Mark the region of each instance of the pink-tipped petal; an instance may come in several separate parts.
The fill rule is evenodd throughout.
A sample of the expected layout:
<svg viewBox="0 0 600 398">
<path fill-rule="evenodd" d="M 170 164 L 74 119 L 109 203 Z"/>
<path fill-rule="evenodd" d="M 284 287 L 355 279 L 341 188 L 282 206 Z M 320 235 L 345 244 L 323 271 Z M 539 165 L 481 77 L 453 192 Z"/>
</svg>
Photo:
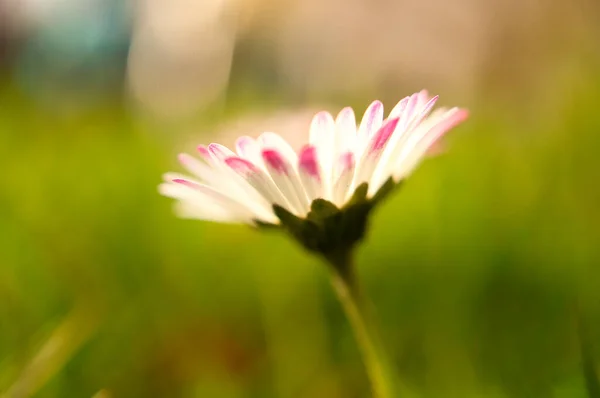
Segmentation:
<svg viewBox="0 0 600 398">
<path fill-rule="evenodd" d="M 336 166 L 337 166 L 338 173 L 336 175 L 339 177 L 342 173 L 346 172 L 354 167 L 355 161 L 355 157 L 353 153 L 351 152 L 347 152 L 342 154 L 339 158 Z"/>
<path fill-rule="evenodd" d="M 324 141 L 333 140 L 333 136 L 335 129 L 335 123 L 333 118 L 331 114 L 325 111 L 321 111 L 314 116 L 311 123 L 310 127 L 309 136 L 309 141 L 311 145 L 316 145 Z"/>
<path fill-rule="evenodd" d="M 202 185 L 198 183 L 187 179 L 186 179 L 177 178 L 173 180 L 174 183 L 183 185 L 189 188 L 193 188 L 194 189 Z"/>
<path fill-rule="evenodd" d="M 438 97 L 437 95 L 431 98 L 430 98 L 427 90 L 421 90 L 420 92 L 416 93 L 411 96 L 414 102 L 414 106 L 410 115 L 407 115 L 407 121 L 406 128 L 409 129 L 413 126 L 416 126 L 422 119 L 426 117 L 429 112 L 433 107 L 437 101 Z M 410 104 L 406 105 L 409 106 Z"/>
<path fill-rule="evenodd" d="M 359 145 L 364 147 L 370 137 L 378 131 L 381 126 L 383 122 L 384 109 L 383 105 L 380 101 L 376 100 L 370 104 L 365 112 L 360 124 L 357 134 L 357 138 Z"/>
<path fill-rule="evenodd" d="M 245 177 L 249 175 L 256 174 L 260 173 L 260 170 L 252 163 L 245 159 L 236 156 L 232 156 L 225 159 L 225 164 L 227 164 L 230 168 L 241 176 Z"/>
<path fill-rule="evenodd" d="M 221 160 L 216 156 L 212 155 L 211 150 L 207 147 L 199 146 L 198 151 L 205 159 L 208 164 L 208 170 L 205 174 L 201 175 L 201 179 L 209 185 L 232 197 L 247 197 L 249 201 L 257 205 L 255 210 L 257 214 L 264 214 L 265 210 L 270 213 L 270 204 L 260 195 L 243 179 Z M 192 170 L 191 157 L 183 156 L 179 158 L 187 169 L 194 174 L 199 175 L 199 169 Z M 233 153 L 226 148 L 215 143 L 211 148 L 217 153 L 222 155 L 221 151 L 224 153 Z"/>
<path fill-rule="evenodd" d="M 163 183 L 158 186 L 158 190 L 161 195 L 174 199 L 183 200 L 190 198 L 193 194 L 188 188 L 184 187 L 179 184 L 172 183 L 172 181 L 167 183 Z"/>
<path fill-rule="evenodd" d="M 161 195 L 178 200 L 178 209 L 187 209 L 182 213 L 178 212 L 180 217 L 187 218 L 193 218 L 211 221 L 251 223 L 252 219 L 257 218 L 263 219 L 268 222 L 274 218 L 273 213 L 257 214 L 253 212 L 240 203 L 234 201 L 211 188 L 197 182 L 184 178 L 174 178 L 170 183 L 164 183 L 159 185 L 159 191 Z"/>
<path fill-rule="evenodd" d="M 202 159 L 210 163 L 212 160 L 211 154 L 208 148 L 209 147 L 207 147 L 203 145 L 199 145 L 198 147 L 197 145 L 197 150 Z"/>
<path fill-rule="evenodd" d="M 183 153 L 178 156 L 179 162 L 191 173 L 201 179 L 201 180 L 210 184 L 219 184 L 219 173 L 215 169 L 203 162 L 187 154 Z"/>
<path fill-rule="evenodd" d="M 439 98 L 438 94 L 427 101 L 423 106 L 419 108 L 420 110 L 420 114 L 419 112 L 418 118 L 421 119 L 425 118 L 431 111 L 437 102 Z"/>
<path fill-rule="evenodd" d="M 262 150 L 262 156 L 265 163 L 269 169 L 278 174 L 289 175 L 293 170 L 287 167 L 287 165 L 283 157 L 278 151 L 274 150 Z"/>
<path fill-rule="evenodd" d="M 185 218 L 192 218 L 212 221 L 229 222 L 245 222 L 244 218 L 237 215 L 230 209 L 214 201 L 196 189 L 201 184 L 181 178 L 176 182 L 173 181 L 159 185 L 159 191 L 161 195 L 178 200 L 176 206 L 180 209 L 186 208 L 185 214 L 178 212 L 179 216 Z"/>
<path fill-rule="evenodd" d="M 369 142 L 367 149 L 367 155 L 371 154 L 371 153 L 383 150 L 383 149 L 396 129 L 400 119 L 395 118 L 387 121 L 372 138 Z"/>
<path fill-rule="evenodd" d="M 336 129 L 347 129 L 356 131 L 356 121 L 354 112 L 351 107 L 344 107 L 338 114 L 335 121 L 336 125 Z"/>
<path fill-rule="evenodd" d="M 220 144 L 215 143 L 211 143 L 208 147 L 208 151 L 209 151 L 213 158 L 221 162 L 223 162 L 229 157 L 235 156 L 235 153 L 226 147 Z"/>
<path fill-rule="evenodd" d="M 298 168 L 299 170 L 299 177 L 306 191 L 309 200 L 311 201 L 317 198 L 321 197 L 323 190 L 321 172 L 317 156 L 317 148 L 308 144 L 300 151 Z"/>
<path fill-rule="evenodd" d="M 407 131 L 417 127 L 430 113 L 432 109 L 435 105 L 439 97 L 436 95 L 428 101 L 422 106 L 416 109 L 415 115 L 412 119 L 407 127 Z"/>
<path fill-rule="evenodd" d="M 413 119 L 418 109 L 419 93 L 414 93 L 416 94 L 411 95 L 401 116 L 400 117 L 399 125 L 399 129 L 404 130 L 406 129 Z"/>
<path fill-rule="evenodd" d="M 262 153 L 263 159 L 269 173 L 274 183 L 293 208 L 297 214 L 305 215 L 309 209 L 309 203 L 304 189 L 297 173 L 294 167 L 282 154 L 275 150 L 264 150 Z"/>
<path fill-rule="evenodd" d="M 252 224 L 252 220 L 241 219 L 233 214 L 227 209 L 225 209 L 217 205 L 203 201 L 204 202 L 190 201 L 178 201 L 174 207 L 174 211 L 177 216 L 184 219 L 191 219 L 223 223 L 241 223 Z"/>
<path fill-rule="evenodd" d="M 256 142 L 252 137 L 246 136 L 242 136 L 237 139 L 235 144 L 236 150 L 239 156 L 242 157 L 246 157 L 247 154 L 252 150 L 256 143 Z"/>
<path fill-rule="evenodd" d="M 418 93 L 418 99 L 417 106 L 419 109 L 423 107 L 430 99 L 428 90 L 424 89 Z"/>
<path fill-rule="evenodd" d="M 333 199 L 335 204 L 340 207 L 344 204 L 349 191 L 351 187 L 355 169 L 355 158 L 354 153 L 348 152 L 341 155 L 338 160 L 336 166 L 336 177 L 334 185 L 334 190 Z"/>
<path fill-rule="evenodd" d="M 190 179 L 189 176 L 180 173 L 172 172 L 166 172 L 168 173 L 164 173 L 162 177 L 165 182 L 169 182 L 170 183 L 174 181 L 172 180 L 179 179 Z"/>
<path fill-rule="evenodd" d="M 251 207 L 249 202 L 242 203 L 213 188 L 185 178 L 179 179 L 174 179 L 171 184 L 162 184 L 159 188 L 162 195 L 179 199 L 178 208 L 187 210 L 181 216 L 188 218 L 197 218 L 211 221 L 230 222 L 238 222 L 252 224 L 254 219 L 275 220 L 274 214 L 266 212 L 256 213 Z"/>
<path fill-rule="evenodd" d="M 321 180 L 320 170 L 317 155 L 317 150 L 315 146 L 307 145 L 301 150 L 299 158 L 299 169 L 301 170 L 309 176 L 318 180 Z"/>
<path fill-rule="evenodd" d="M 455 108 L 450 110 L 451 114 L 444 120 L 443 120 L 435 127 L 432 130 L 429 134 L 433 135 L 430 142 L 428 142 L 427 149 L 428 149 L 440 138 L 446 133 L 467 119 L 469 115 L 469 111 L 465 109 Z"/>
<path fill-rule="evenodd" d="M 352 189 L 364 182 L 369 181 L 390 139 L 396 130 L 399 121 L 398 117 L 387 121 L 370 140 L 365 151 L 362 155 L 356 167 L 356 171 Z"/>
<path fill-rule="evenodd" d="M 311 124 L 309 138 L 309 143 L 317 148 L 318 161 L 321 167 L 323 190 L 322 194 L 324 199 L 330 200 L 332 192 L 332 174 L 335 145 L 335 122 L 330 113 L 322 111 L 315 115 Z"/>
<path fill-rule="evenodd" d="M 202 164 L 202 162 L 194 161 L 195 159 L 184 154 L 180 156 L 180 161 L 191 173 L 199 176 L 201 180 L 214 187 L 233 197 L 249 195 L 254 197 L 251 199 L 261 203 L 262 209 L 267 206 L 259 195 L 254 194 L 253 189 L 247 185 L 247 183 L 239 178 L 223 161 L 223 155 L 233 153 L 223 145 L 211 144 L 210 149 L 206 147 L 199 147 L 199 152 L 201 156 L 205 156 L 207 165 Z"/>
<path fill-rule="evenodd" d="M 354 150 L 357 137 L 357 130 L 354 112 L 349 106 L 341 110 L 338 115 L 335 122 L 336 123 L 335 132 L 335 140 L 334 144 L 335 148 L 335 155 L 351 150 Z"/>
<path fill-rule="evenodd" d="M 204 201 L 210 201 L 227 210 L 234 214 L 237 218 L 245 220 L 251 220 L 256 214 L 253 204 L 247 200 L 243 201 L 238 198 L 232 197 L 214 188 L 203 184 L 199 184 L 189 180 L 183 179 L 177 179 L 172 182 L 180 184 L 192 189 L 199 194 Z M 262 214 L 260 215 L 268 217 L 271 215 L 267 214 Z"/>
<path fill-rule="evenodd" d="M 389 178 L 390 169 L 400 155 L 402 149 L 413 141 L 418 141 L 420 132 L 428 130 L 426 126 L 421 127 L 422 122 L 426 125 L 431 125 L 431 120 L 436 120 L 437 110 L 428 118 L 427 117 L 437 101 L 438 95 L 432 98 L 419 108 L 418 102 L 425 98 L 426 92 L 422 91 L 409 97 L 401 116 L 401 121 L 398 126 L 396 131 L 388 143 L 386 148 L 374 170 L 369 181 L 370 186 L 369 192 L 377 188 Z M 401 122 L 411 119 L 408 125 L 405 125 Z M 408 116 L 409 112 L 416 116 Z"/>
<path fill-rule="evenodd" d="M 242 136 L 236 140 L 236 150 L 239 156 L 249 161 L 258 166 L 263 167 L 264 166 L 261 154 L 261 147 L 258 142 L 254 139 L 250 137 L 246 136 Z"/>
<path fill-rule="evenodd" d="M 405 97 L 397 103 L 397 104 L 390 112 L 388 119 L 401 117 L 404 112 L 410 98 L 411 97 Z"/>
<path fill-rule="evenodd" d="M 262 150 L 276 150 L 286 158 L 290 162 L 295 165 L 297 162 L 297 154 L 287 141 L 277 134 L 272 132 L 265 132 L 258 137 L 258 142 Z"/>
<path fill-rule="evenodd" d="M 226 159 L 225 162 L 233 171 L 241 177 L 263 197 L 269 202 L 289 209 L 290 207 L 285 198 L 268 175 L 258 167 L 246 160 L 237 156 L 233 156 Z"/>
<path fill-rule="evenodd" d="M 421 134 L 419 140 L 405 147 L 398 158 L 392 171 L 395 179 L 399 180 L 408 176 L 420 162 L 426 153 L 437 140 L 447 132 L 468 118 L 468 111 L 464 109 L 454 108 L 445 113 L 436 123 Z"/>
</svg>

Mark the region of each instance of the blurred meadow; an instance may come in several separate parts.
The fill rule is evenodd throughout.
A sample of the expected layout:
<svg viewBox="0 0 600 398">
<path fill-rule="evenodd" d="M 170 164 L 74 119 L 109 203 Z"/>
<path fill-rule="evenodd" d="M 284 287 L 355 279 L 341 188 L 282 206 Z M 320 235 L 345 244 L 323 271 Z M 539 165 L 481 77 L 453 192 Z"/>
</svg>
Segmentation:
<svg viewBox="0 0 600 398">
<path fill-rule="evenodd" d="M 172 201 L 156 193 L 163 172 L 180 169 L 175 154 L 194 151 L 195 145 L 216 141 L 231 145 L 236 135 L 277 131 L 302 144 L 314 109 L 336 112 L 351 104 L 359 116 L 374 98 L 380 98 L 389 111 L 401 97 L 423 88 L 441 94 L 441 105 L 469 107 L 471 119 L 444 139 L 442 155 L 427 160 L 401 189 L 375 212 L 369 236 L 358 252 L 359 275 L 370 297 L 395 373 L 413 397 L 499 398 L 504 397 L 599 397 L 600 319 L 600 7 L 591 0 L 556 3 L 531 0 L 487 1 L 335 0 L 214 0 L 140 1 L 96 0 L 0 0 L 0 397 L 111 397 L 368 397 L 370 388 L 352 334 L 328 281 L 326 267 L 280 233 L 254 231 L 247 227 L 176 219 L 172 212 Z"/>
</svg>

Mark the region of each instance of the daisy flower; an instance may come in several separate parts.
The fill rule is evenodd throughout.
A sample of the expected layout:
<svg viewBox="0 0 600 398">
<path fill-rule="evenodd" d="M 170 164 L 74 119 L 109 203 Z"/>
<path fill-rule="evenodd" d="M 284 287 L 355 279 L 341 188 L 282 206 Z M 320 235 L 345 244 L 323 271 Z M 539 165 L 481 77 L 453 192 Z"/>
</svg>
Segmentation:
<svg viewBox="0 0 600 398">
<path fill-rule="evenodd" d="M 457 108 L 432 110 L 438 97 L 430 98 L 425 90 L 400 100 L 385 119 L 382 102 L 373 101 L 357 126 L 354 111 L 348 107 L 341 110 L 335 119 L 327 112 L 317 113 L 311 122 L 307 144 L 297 152 L 278 134 L 265 132 L 256 139 L 246 136 L 237 139 L 234 151 L 216 143 L 198 147 L 199 158 L 181 153 L 179 160 L 191 176 L 168 173 L 159 189 L 163 195 L 176 199 L 177 213 L 182 217 L 232 223 L 243 223 L 259 227 L 272 227 L 284 229 L 308 250 L 321 256 L 331 265 L 333 286 L 347 314 L 362 352 L 374 395 L 380 398 L 396 397 L 388 375 L 385 355 L 364 313 L 352 259 L 353 248 L 365 235 L 369 214 L 376 204 L 409 176 L 429 150 L 442 135 L 466 119 L 468 111 Z"/>
<path fill-rule="evenodd" d="M 309 129 L 308 143 L 297 152 L 278 134 L 266 131 L 256 139 L 244 135 L 236 140 L 235 151 L 216 143 L 198 147 L 199 158 L 186 154 L 179 155 L 179 161 L 191 176 L 168 173 L 159 188 L 161 194 L 176 199 L 176 212 L 180 217 L 230 223 L 243 223 L 258 226 L 281 226 L 288 230 L 308 249 L 324 253 L 341 245 L 350 247 L 363 236 L 368 212 L 378 200 L 409 176 L 435 142 L 446 132 L 467 118 L 467 110 L 457 108 L 432 110 L 438 97 L 431 98 L 424 90 L 400 100 L 385 119 L 381 101 L 371 103 L 358 125 L 352 108 L 346 106 L 335 118 L 326 111 L 315 114 Z"/>
</svg>

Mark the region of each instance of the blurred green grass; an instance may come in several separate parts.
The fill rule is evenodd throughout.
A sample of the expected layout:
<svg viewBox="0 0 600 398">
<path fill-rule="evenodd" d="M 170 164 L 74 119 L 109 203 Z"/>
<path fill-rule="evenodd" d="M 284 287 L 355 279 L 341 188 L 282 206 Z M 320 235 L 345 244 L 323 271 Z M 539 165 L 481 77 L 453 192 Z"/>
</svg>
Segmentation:
<svg viewBox="0 0 600 398">
<path fill-rule="evenodd" d="M 75 117 L 60 116 L 43 110 L 10 87 L 0 93 L 0 243 L 0 391 L 39 397 L 90 397 L 102 390 L 114 397 L 365 397 L 369 388 L 351 332 L 329 287 L 324 267 L 280 234 L 255 232 L 243 227 L 179 220 L 172 215 L 170 201 L 156 194 L 162 172 L 178 168 L 174 161 L 180 137 L 139 124 L 122 105 L 109 104 Z M 586 397 L 577 330 L 578 315 L 585 319 L 591 337 L 590 356 L 600 359 L 600 288 L 600 163 L 597 156 L 600 146 L 600 75 L 589 74 L 572 80 L 543 107 L 545 93 L 537 93 L 541 104 L 498 104 L 484 98 L 472 110 L 472 120 L 448 138 L 450 151 L 425 163 L 408 183 L 376 212 L 369 237 L 359 253 L 359 272 L 377 310 L 377 317 L 398 375 L 420 397 Z"/>
</svg>

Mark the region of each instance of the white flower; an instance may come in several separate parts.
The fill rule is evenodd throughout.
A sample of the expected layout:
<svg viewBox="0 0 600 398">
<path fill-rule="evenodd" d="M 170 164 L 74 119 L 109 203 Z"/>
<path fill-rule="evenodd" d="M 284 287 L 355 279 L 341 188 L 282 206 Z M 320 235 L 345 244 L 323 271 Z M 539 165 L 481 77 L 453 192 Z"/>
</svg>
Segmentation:
<svg viewBox="0 0 600 398">
<path fill-rule="evenodd" d="M 265 132 L 256 139 L 246 136 L 237 139 L 235 152 L 219 144 L 198 147 L 200 159 L 182 153 L 178 159 L 193 177 L 169 173 L 165 175 L 166 182 L 159 186 L 160 193 L 177 200 L 177 212 L 181 217 L 223 222 L 255 224 L 280 224 L 280 209 L 303 220 L 310 212 L 314 200 L 323 199 L 342 209 L 361 185 L 368 184 L 365 201 L 373 198 L 386 182 L 391 180 L 395 185 L 408 177 L 438 138 L 467 118 L 467 111 L 459 108 L 432 110 L 438 96 L 430 98 L 425 90 L 403 99 L 395 106 L 385 120 L 382 102 L 376 101 L 369 105 L 358 127 L 352 109 L 348 107 L 341 110 L 335 120 L 327 111 L 315 114 L 310 127 L 308 144 L 297 153 L 285 140 L 275 133 Z"/>
</svg>

